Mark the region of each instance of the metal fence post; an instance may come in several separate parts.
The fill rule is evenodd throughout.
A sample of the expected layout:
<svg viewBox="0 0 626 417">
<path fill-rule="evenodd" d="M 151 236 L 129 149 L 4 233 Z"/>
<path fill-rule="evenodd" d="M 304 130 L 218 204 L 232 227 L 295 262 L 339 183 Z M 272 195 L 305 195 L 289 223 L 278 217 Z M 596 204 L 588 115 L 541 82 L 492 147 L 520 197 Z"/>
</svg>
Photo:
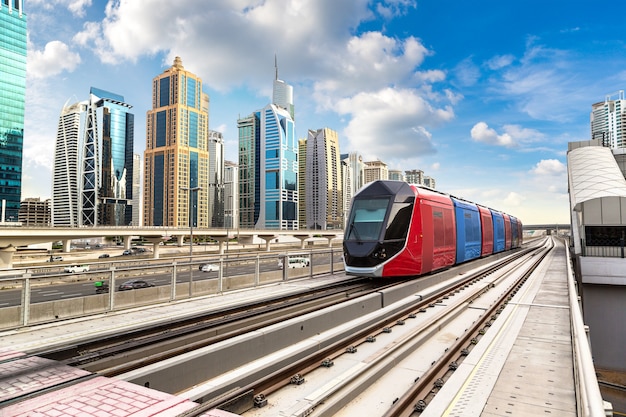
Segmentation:
<svg viewBox="0 0 626 417">
<path fill-rule="evenodd" d="M 256 287 L 259 285 L 260 281 L 260 256 L 258 253 L 256 257 L 255 270 L 255 275 L 254 286 Z"/>
<path fill-rule="evenodd" d="M 27 273 L 23 275 L 24 281 L 22 287 L 22 301 L 21 299 L 22 307 L 22 325 L 27 326 L 29 322 L 30 310 L 30 278 L 31 274 Z"/>
<path fill-rule="evenodd" d="M 111 264 L 110 270 L 109 299 L 109 311 L 113 311 L 115 307 L 114 305 L 115 283 L 115 265 Z"/>
<path fill-rule="evenodd" d="M 170 288 L 171 286 L 170 293 L 170 301 L 174 301 L 176 298 L 177 267 L 177 262 L 173 260 L 172 267 L 172 274 Z"/>
</svg>

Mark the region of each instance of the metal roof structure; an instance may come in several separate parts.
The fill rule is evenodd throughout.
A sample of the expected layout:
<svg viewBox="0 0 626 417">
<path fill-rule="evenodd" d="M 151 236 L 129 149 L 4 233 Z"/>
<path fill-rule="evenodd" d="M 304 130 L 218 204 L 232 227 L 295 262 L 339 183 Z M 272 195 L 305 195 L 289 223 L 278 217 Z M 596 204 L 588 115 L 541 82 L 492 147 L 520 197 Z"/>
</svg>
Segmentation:
<svg viewBox="0 0 626 417">
<path fill-rule="evenodd" d="M 605 147 L 597 146 L 588 146 L 571 150 L 567 156 L 568 163 L 569 191 L 573 211 L 580 211 L 585 201 L 606 197 L 626 197 L 626 181 L 610 149 Z"/>
</svg>

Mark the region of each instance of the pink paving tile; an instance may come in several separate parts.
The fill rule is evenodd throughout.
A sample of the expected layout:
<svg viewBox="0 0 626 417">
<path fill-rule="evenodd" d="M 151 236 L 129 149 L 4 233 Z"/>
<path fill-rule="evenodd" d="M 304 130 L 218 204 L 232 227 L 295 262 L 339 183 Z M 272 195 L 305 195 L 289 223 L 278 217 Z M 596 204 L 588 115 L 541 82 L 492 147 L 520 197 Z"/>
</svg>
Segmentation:
<svg viewBox="0 0 626 417">
<path fill-rule="evenodd" d="M 56 417 L 55 412 L 62 411 L 62 415 L 70 415 L 78 417 L 156 417 L 164 417 L 175 416 L 198 405 L 188 400 L 123 381 L 101 377 L 96 377 L 72 386 L 36 397 L 17 404 L 11 405 L 0 410 L 0 417 L 24 417 L 36 415 L 43 417 Z M 110 393 L 116 396 L 117 400 L 109 398 Z M 143 401 L 134 401 L 138 397 Z"/>
<path fill-rule="evenodd" d="M 0 392 L 0 401 L 5 401 L 46 388 L 51 387 L 65 381 L 69 381 L 89 375 L 89 372 L 61 364 L 55 361 L 32 356 L 23 356 L 10 360 L 6 362 L 0 363 L 0 384 L 3 388 Z"/>
</svg>

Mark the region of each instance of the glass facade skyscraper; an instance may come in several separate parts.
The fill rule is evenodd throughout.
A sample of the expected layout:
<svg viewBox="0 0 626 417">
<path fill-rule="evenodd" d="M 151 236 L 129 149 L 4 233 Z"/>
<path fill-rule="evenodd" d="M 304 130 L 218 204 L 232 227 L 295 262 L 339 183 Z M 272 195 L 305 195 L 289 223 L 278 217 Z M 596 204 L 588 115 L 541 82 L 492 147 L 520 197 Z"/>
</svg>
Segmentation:
<svg viewBox="0 0 626 417">
<path fill-rule="evenodd" d="M 132 107 L 125 103 L 122 96 L 92 87 L 89 100 L 64 107 L 61 113 L 57 135 L 53 173 L 52 224 L 60 226 L 128 225 L 132 223 L 133 173 L 134 115 L 128 111 Z"/>
<path fill-rule="evenodd" d="M 278 68 L 276 64 L 276 76 L 274 81 L 272 103 L 244 118 L 238 119 L 239 147 L 239 180 L 240 190 L 239 201 L 240 227 L 245 228 L 291 230 L 298 230 L 298 200 L 299 196 L 298 185 L 298 141 L 295 135 L 293 88 L 278 78 Z"/>
<path fill-rule="evenodd" d="M 240 227 L 244 228 L 298 230 L 298 142 L 295 136 L 295 126 L 290 114 L 287 110 L 274 104 L 269 104 L 264 108 L 243 119 L 238 119 L 239 141 L 240 222 Z"/>
<path fill-rule="evenodd" d="M 180 58 L 176 57 L 173 65 L 153 80 L 152 109 L 147 112 L 146 149 L 144 156 L 144 225 L 183 227 L 195 226 L 205 228 L 210 226 L 211 219 L 208 211 L 209 176 L 208 121 L 209 96 L 202 92 L 202 80 L 192 73 L 184 69 Z"/>
<path fill-rule="evenodd" d="M 27 46 L 26 15 L 23 11 L 23 0 L 0 0 L 0 207 L 4 216 L 0 221 L 18 221 L 18 215 L 21 197 L 23 141 L 24 125 L 24 112 L 26 77 L 26 60 Z"/>
</svg>

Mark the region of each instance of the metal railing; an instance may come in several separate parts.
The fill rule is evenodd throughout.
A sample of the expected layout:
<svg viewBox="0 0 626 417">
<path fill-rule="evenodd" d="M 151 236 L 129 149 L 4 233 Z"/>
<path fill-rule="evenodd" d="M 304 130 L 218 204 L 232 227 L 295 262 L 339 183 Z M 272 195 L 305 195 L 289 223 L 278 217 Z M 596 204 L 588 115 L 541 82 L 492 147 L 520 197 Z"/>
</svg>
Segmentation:
<svg viewBox="0 0 626 417">
<path fill-rule="evenodd" d="M 15 291 L 14 304 L 0 308 L 0 329 L 11 329 L 96 314 L 165 302 L 176 301 L 283 282 L 325 274 L 333 274 L 343 270 L 342 251 L 336 248 L 303 250 L 278 254 L 257 253 L 239 254 L 235 256 L 196 256 L 190 261 L 189 256 L 167 261 L 161 259 L 152 264 L 148 263 L 138 266 L 129 266 L 126 262 L 112 263 L 105 269 L 93 269 L 89 272 L 74 274 L 56 272 L 52 274 L 32 276 L 37 269 L 32 267 L 20 276 L 0 278 L 0 287 L 5 291 Z M 36 289 L 49 290 L 64 284 L 79 284 L 87 285 L 91 294 L 33 302 L 33 294 Z M 119 292 L 118 287 L 121 281 L 136 279 L 148 281 L 152 278 L 162 281 L 159 286 Z M 306 256 L 310 261 L 307 267 L 294 269 L 286 268 L 280 269 L 278 260 L 282 259 L 284 265 L 287 256 Z M 218 271 L 209 274 L 199 271 L 203 264 L 212 264 L 218 266 Z M 93 285 L 97 281 L 105 281 L 109 291 L 97 290 Z"/>
<path fill-rule="evenodd" d="M 582 256 L 595 257 L 608 257 L 625 258 L 625 250 L 626 244 L 623 242 L 625 241 L 615 242 L 611 245 L 608 241 L 606 245 L 588 245 L 584 239 L 581 239 L 581 246 Z"/>
<path fill-rule="evenodd" d="M 576 388 L 576 398 L 578 410 L 577 416 L 599 417 L 613 414 L 605 409 L 605 404 L 602 398 L 596 375 L 591 352 L 590 344 L 587 335 L 586 327 L 584 324 L 581 311 L 580 299 L 577 293 L 576 282 L 573 274 L 568 243 L 565 242 L 567 265 L 567 270 L 568 286 L 570 305 L 570 320 L 572 336 L 572 342 L 574 366 L 574 375 Z"/>
</svg>

